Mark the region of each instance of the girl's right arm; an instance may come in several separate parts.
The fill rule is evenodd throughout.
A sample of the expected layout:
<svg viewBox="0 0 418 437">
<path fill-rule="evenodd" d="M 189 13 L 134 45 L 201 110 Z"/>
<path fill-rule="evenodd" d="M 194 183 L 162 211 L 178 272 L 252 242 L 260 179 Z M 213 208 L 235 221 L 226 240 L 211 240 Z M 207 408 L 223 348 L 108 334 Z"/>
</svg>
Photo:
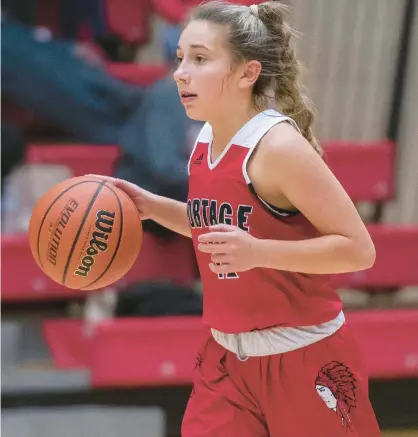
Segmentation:
<svg viewBox="0 0 418 437">
<path fill-rule="evenodd" d="M 141 188 L 134 184 L 121 179 L 98 175 L 88 175 L 108 182 L 126 193 L 132 200 L 138 209 L 142 220 L 150 219 L 171 230 L 177 233 L 185 236 L 191 238 L 191 231 L 187 211 L 187 204 L 182 202 L 154 194 Z"/>
<path fill-rule="evenodd" d="M 187 212 L 187 203 L 182 202 L 165 197 L 152 194 L 153 193 L 146 192 L 152 196 L 152 200 L 150 200 L 149 218 L 163 226 L 181 235 L 191 238 L 191 230 Z"/>
</svg>

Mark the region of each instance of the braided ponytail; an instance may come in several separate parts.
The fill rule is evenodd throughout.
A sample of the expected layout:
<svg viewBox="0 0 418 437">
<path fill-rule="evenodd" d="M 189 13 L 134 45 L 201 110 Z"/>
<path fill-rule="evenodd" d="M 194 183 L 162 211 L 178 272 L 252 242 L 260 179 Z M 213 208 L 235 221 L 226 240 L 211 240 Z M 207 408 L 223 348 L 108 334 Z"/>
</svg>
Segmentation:
<svg viewBox="0 0 418 437">
<path fill-rule="evenodd" d="M 278 2 L 268 2 L 258 5 L 258 17 L 266 27 L 270 34 L 274 35 L 275 42 L 278 48 L 278 54 L 276 72 L 272 85 L 277 106 L 283 114 L 287 115 L 295 121 L 304 137 L 308 140 L 317 152 L 322 156 L 322 149 L 313 135 L 312 126 L 314 119 L 314 113 L 312 109 L 312 103 L 303 91 L 299 82 L 300 70 L 300 63 L 296 58 L 292 38 L 295 33 L 289 24 L 285 21 L 285 17 L 288 12 L 288 7 Z"/>
<path fill-rule="evenodd" d="M 275 104 L 282 113 L 290 117 L 295 121 L 303 135 L 321 156 L 322 150 L 313 135 L 311 127 L 314 119 L 314 114 L 309 100 L 303 92 L 299 83 L 300 69 L 300 62 L 296 59 L 293 47 L 292 35 L 295 33 L 285 19 L 288 8 L 279 1 L 270 1 L 258 5 L 255 12 L 255 7 L 237 5 L 222 1 L 211 1 L 195 8 L 190 19 L 206 20 L 216 24 L 227 26 L 229 30 L 229 44 L 233 55 L 237 61 L 248 60 L 258 60 L 263 68 L 253 88 L 254 103 L 261 110 L 267 107 L 267 103 L 274 91 Z"/>
</svg>

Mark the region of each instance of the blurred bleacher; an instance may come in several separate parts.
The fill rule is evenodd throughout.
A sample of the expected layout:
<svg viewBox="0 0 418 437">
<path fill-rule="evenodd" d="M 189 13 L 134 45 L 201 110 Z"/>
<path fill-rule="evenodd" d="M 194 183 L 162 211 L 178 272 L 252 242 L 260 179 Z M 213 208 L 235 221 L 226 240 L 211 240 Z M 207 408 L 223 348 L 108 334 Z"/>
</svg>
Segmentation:
<svg viewBox="0 0 418 437">
<path fill-rule="evenodd" d="M 402 382 L 418 380 L 418 221 L 406 223 L 402 220 L 387 220 L 385 212 L 393 209 L 406 186 L 398 183 L 407 161 L 404 150 L 412 142 L 417 146 L 418 132 L 414 120 L 403 121 L 402 132 L 412 132 L 409 137 L 391 136 L 384 129 L 390 109 L 390 94 L 383 95 L 384 79 L 389 84 L 394 82 L 398 38 L 390 45 L 378 34 L 386 29 L 386 20 L 393 14 L 391 34 L 401 33 L 403 12 L 407 2 L 399 2 L 397 7 L 388 0 L 370 0 L 374 7 L 356 0 L 355 7 L 347 6 L 345 1 L 311 0 L 305 10 L 306 1 L 289 2 L 295 7 L 295 20 L 314 42 L 317 57 L 307 52 L 308 42 L 301 43 L 300 51 L 308 66 L 315 69 L 315 76 L 307 80 L 318 100 L 321 117 L 318 128 L 328 164 L 362 212 L 377 249 L 376 265 L 370 270 L 337 276 L 335 282 L 346 305 L 347 319 L 359 341 L 372 381 Z M 124 436 L 118 423 L 132 423 L 125 436 L 131 436 L 135 430 L 142 428 L 144 436 L 176 435 L 177 413 L 182 410 L 190 386 L 195 353 L 207 332 L 197 317 L 140 318 L 91 320 L 76 310 L 93 295 L 67 289 L 53 282 L 40 271 L 32 258 L 26 233 L 2 235 L 2 397 L 7 409 L 3 419 L 6 437 L 53 436 L 41 424 L 53 420 L 59 429 L 69 429 L 76 422 L 80 429 L 64 435 L 83 436 L 83 421 L 101 424 L 94 434 Z M 107 293 L 135 282 L 161 279 L 183 284 L 194 284 L 198 279 L 191 242 L 182 236 L 168 240 L 146 233 L 142 252 L 132 270 Z M 26 168 L 36 168 L 42 173 L 55 166 L 64 166 L 65 170 L 43 184 L 55 184 L 59 178 L 94 173 L 111 175 L 120 153 L 118 146 L 58 143 L 46 138 L 44 142 L 31 143 L 26 154 Z M 106 0 L 110 25 L 131 45 L 153 44 L 151 15 L 155 13 L 151 0 Z M 320 66 L 320 48 L 329 43 L 329 50 L 324 50 L 331 57 L 345 44 L 331 39 L 343 16 L 350 24 L 373 17 L 371 36 L 376 47 L 351 46 L 343 53 L 349 63 L 358 62 L 350 74 L 335 58 L 327 71 Z M 108 62 L 107 69 L 113 75 L 133 85 L 148 85 L 167 74 L 166 65 Z M 403 420 L 382 414 L 390 407 L 375 395 L 380 423 L 410 425 L 417 408 L 410 403 L 405 407 Z M 142 415 L 129 411 L 117 411 L 116 404 L 142 404 L 127 388 L 137 388 L 152 405 L 164 405 L 165 410 L 148 410 Z M 418 29 L 414 31 L 415 49 L 406 86 L 411 90 L 418 89 Z M 377 66 L 384 61 L 390 66 L 375 91 L 379 96 L 366 96 L 380 72 Z M 101 402 L 103 408 L 75 407 L 61 411 L 57 406 Z M 367 66 L 360 58 L 372 60 L 377 49 L 381 53 L 376 65 Z M 33 410 L 28 416 L 24 408 L 47 404 L 49 411 Z M 44 25 L 54 26 L 45 9 L 39 21 Z M 327 21 L 320 14 L 326 10 L 335 14 L 335 22 Z M 43 123 L 31 117 L 22 116 L 22 123 Z M 413 107 L 412 96 L 404 94 L 405 104 Z M 345 108 L 337 109 L 339 103 L 356 98 Z M 28 171 L 28 180 L 36 186 L 37 180 Z M 167 420 L 169 424 L 164 430 L 158 427 Z M 115 421 L 107 423 L 105 418 L 113 416 Z M 372 14 L 379 11 L 380 21 Z"/>
</svg>

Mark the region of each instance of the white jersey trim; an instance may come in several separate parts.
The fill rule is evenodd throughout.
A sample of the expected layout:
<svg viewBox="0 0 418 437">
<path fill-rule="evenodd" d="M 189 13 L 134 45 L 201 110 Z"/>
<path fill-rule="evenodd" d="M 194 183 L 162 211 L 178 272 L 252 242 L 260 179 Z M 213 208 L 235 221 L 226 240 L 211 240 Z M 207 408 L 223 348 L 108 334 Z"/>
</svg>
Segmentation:
<svg viewBox="0 0 418 437">
<path fill-rule="evenodd" d="M 207 123 L 205 123 L 198 135 L 196 140 L 189 158 L 188 165 L 188 173 L 190 176 L 190 168 L 191 160 L 195 152 L 198 143 L 208 143 L 211 141 L 212 135 L 212 131 L 211 126 Z"/>
<path fill-rule="evenodd" d="M 212 153 L 213 135 L 212 128 L 209 123 L 205 123 L 200 132 L 197 138 L 188 162 L 188 172 L 190 176 L 190 169 L 191 159 L 195 152 L 198 143 L 208 143 L 207 158 L 208 169 L 212 170 L 218 165 L 231 147 L 233 145 L 241 146 L 249 150 L 243 164 L 242 168 L 243 174 L 247 184 L 251 183 L 250 179 L 247 173 L 247 163 L 253 151 L 260 141 L 271 128 L 277 124 L 286 121 L 290 123 L 299 131 L 300 131 L 294 120 L 287 116 L 285 116 L 276 110 L 272 109 L 267 110 L 259 113 L 255 116 L 239 129 L 217 159 L 213 163 L 211 160 Z"/>
<path fill-rule="evenodd" d="M 253 152 L 261 140 L 268 132 L 272 127 L 282 122 L 288 122 L 299 132 L 301 132 L 294 120 L 287 116 L 282 115 L 281 113 L 273 109 L 271 109 L 258 114 L 255 128 L 252 133 L 248 138 L 246 147 L 250 148 L 243 162 L 242 169 L 243 175 L 245 180 L 247 184 L 251 184 L 251 180 L 248 174 L 247 170 L 247 166 L 250 158 Z"/>
</svg>

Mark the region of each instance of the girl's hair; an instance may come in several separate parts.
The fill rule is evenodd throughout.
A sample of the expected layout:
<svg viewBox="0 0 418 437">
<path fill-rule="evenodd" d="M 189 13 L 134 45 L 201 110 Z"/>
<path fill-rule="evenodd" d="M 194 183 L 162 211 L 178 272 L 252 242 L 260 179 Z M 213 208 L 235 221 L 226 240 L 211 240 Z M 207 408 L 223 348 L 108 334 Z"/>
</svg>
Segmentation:
<svg viewBox="0 0 418 437">
<path fill-rule="evenodd" d="M 258 109 L 268 106 L 269 94 L 274 93 L 275 101 L 278 108 L 282 113 L 290 117 L 295 121 L 304 137 L 308 140 L 317 152 L 322 156 L 322 150 L 313 135 L 311 127 L 314 119 L 314 115 L 310 102 L 299 83 L 300 64 L 295 55 L 292 38 L 294 32 L 290 26 L 284 19 L 289 9 L 278 1 L 270 1 L 251 7 L 233 4 L 223 1 L 212 1 L 198 6 L 191 12 L 190 20 L 205 20 L 219 25 L 228 26 L 229 34 L 229 46 L 236 61 L 251 60 L 257 60 L 261 63 L 262 69 L 260 75 L 253 88 L 254 101 Z"/>
</svg>

